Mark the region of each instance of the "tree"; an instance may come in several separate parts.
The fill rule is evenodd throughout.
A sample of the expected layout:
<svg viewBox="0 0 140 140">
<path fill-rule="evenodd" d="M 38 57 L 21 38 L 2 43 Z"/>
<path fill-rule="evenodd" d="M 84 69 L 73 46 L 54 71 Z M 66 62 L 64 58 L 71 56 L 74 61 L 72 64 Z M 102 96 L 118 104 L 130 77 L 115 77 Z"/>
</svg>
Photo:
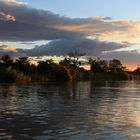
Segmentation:
<svg viewBox="0 0 140 140">
<path fill-rule="evenodd" d="M 72 80 L 72 75 L 71 75 L 69 70 L 65 67 L 57 64 L 53 65 L 53 66 L 50 72 L 51 77 L 52 77 L 57 81 L 63 81 Z"/>
<path fill-rule="evenodd" d="M 52 59 L 44 61 L 42 61 L 38 62 L 38 67 L 37 65 L 38 72 L 43 73 L 48 73 L 51 69 L 52 65 L 54 65 L 54 63 Z"/>
<path fill-rule="evenodd" d="M 84 53 L 80 53 L 76 51 L 74 52 L 72 52 L 67 55 L 64 59 L 64 60 L 61 61 L 60 64 L 65 66 L 69 66 L 78 67 L 81 65 L 80 57 L 84 56 L 86 54 Z"/>
<path fill-rule="evenodd" d="M 16 59 L 14 66 L 14 68 L 19 70 L 20 71 L 24 72 L 25 73 L 31 73 L 31 69 L 29 61 L 27 57 L 20 57 Z"/>
<path fill-rule="evenodd" d="M 29 61 L 27 57 L 18 57 L 20 58 L 16 59 L 16 63 L 19 64 L 24 65 L 28 65 L 29 63 Z"/>
<path fill-rule="evenodd" d="M 97 73 L 104 73 L 108 72 L 108 62 L 105 60 L 100 60 L 99 58 L 96 60 L 94 60 L 90 58 L 89 61 L 89 63 L 91 67 L 91 71 Z"/>
<path fill-rule="evenodd" d="M 4 64 L 4 66 L 8 67 L 13 65 L 13 61 L 11 57 L 8 55 L 3 55 L 1 59 L 3 64 Z"/>
<path fill-rule="evenodd" d="M 110 60 L 109 63 L 109 71 L 112 73 L 116 73 L 123 72 L 124 68 L 120 60 L 116 59 L 112 59 L 114 60 Z"/>
<path fill-rule="evenodd" d="M 132 72 L 135 74 L 140 74 L 140 67 L 139 66 Z"/>
</svg>

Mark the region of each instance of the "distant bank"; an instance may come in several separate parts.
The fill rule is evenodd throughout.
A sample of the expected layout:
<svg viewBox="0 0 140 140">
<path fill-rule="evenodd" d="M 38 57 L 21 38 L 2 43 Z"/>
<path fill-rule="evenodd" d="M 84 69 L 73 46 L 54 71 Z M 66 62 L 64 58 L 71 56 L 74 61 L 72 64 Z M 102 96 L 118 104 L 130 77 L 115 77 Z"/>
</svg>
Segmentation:
<svg viewBox="0 0 140 140">
<path fill-rule="evenodd" d="M 0 60 L 0 81 L 3 82 L 21 82 L 40 81 L 44 81 L 42 82 L 49 81 L 71 81 L 90 80 L 140 80 L 140 68 L 135 69 L 137 70 L 132 71 L 128 71 L 123 65 L 120 60 L 116 59 L 115 59 L 108 61 L 99 59 L 99 58 L 95 60 L 91 59 L 88 60 L 88 65 L 90 66 L 90 70 L 87 70 L 82 67 L 81 68 L 82 62 L 80 61 L 80 57 L 84 54 L 72 53 L 71 53 L 58 63 L 54 63 L 53 60 L 46 60 L 37 62 L 38 64 L 39 65 L 31 64 L 28 58 L 26 57 L 20 57 L 15 60 L 13 60 L 10 56 L 6 55 L 3 55 Z"/>
</svg>

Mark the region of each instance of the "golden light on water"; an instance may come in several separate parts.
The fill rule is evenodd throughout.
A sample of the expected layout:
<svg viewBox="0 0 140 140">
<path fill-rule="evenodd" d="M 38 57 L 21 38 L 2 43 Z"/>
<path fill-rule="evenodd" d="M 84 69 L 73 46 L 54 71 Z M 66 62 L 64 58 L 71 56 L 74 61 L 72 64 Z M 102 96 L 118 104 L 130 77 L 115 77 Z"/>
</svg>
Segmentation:
<svg viewBox="0 0 140 140">
<path fill-rule="evenodd" d="M 139 127 L 140 127 L 140 113 L 135 113 L 137 114 L 133 114 L 134 122 L 133 120 L 132 125 Z"/>
</svg>

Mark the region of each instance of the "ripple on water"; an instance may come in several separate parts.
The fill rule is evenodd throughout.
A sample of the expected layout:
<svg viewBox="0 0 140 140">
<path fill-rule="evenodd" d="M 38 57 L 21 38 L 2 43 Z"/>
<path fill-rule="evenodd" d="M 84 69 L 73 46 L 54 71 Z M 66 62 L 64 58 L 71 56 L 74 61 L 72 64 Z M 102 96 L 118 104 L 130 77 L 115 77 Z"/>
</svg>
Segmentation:
<svg viewBox="0 0 140 140">
<path fill-rule="evenodd" d="M 44 84 L 36 83 L 32 83 L 29 85 L 20 86 L 15 84 L 0 84 L 0 140 L 19 140 L 21 139 L 48 140 L 54 139 L 59 140 L 118 140 L 120 139 L 127 140 L 129 139 L 132 140 L 140 139 L 140 82 L 131 82 L 107 82 L 97 85 L 91 82 L 81 82 L 73 84 L 59 83 L 48 83 Z"/>
</svg>

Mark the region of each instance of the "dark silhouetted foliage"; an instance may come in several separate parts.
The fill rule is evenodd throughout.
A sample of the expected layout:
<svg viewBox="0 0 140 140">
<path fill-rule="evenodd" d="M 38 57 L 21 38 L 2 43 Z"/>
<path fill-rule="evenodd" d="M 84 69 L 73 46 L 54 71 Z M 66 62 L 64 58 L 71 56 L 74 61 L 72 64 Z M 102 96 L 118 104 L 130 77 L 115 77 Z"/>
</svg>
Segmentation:
<svg viewBox="0 0 140 140">
<path fill-rule="evenodd" d="M 89 71 L 82 68 L 80 66 L 82 63 L 80 57 L 81 57 L 85 54 L 81 54 L 76 52 L 75 53 L 71 53 L 67 56 L 58 64 L 54 63 L 53 60 L 40 61 L 39 60 L 38 65 L 31 64 L 28 58 L 26 57 L 20 57 L 13 61 L 11 57 L 7 55 L 2 56 L 0 60 L 0 81 L 20 82 L 37 81 L 58 81 L 79 80 L 129 80 L 140 79 L 140 68 L 138 68 L 134 71 L 132 72 L 126 71 L 120 60 L 116 59 L 115 59 L 108 61 L 99 59 L 99 58 L 95 60 L 91 59 L 89 59 L 89 65 L 91 66 L 91 70 Z"/>
<path fill-rule="evenodd" d="M 109 71 L 108 62 L 106 60 L 102 60 L 98 59 L 97 60 L 89 59 L 89 63 L 91 66 L 91 71 L 95 73 L 107 73 Z"/>
</svg>

